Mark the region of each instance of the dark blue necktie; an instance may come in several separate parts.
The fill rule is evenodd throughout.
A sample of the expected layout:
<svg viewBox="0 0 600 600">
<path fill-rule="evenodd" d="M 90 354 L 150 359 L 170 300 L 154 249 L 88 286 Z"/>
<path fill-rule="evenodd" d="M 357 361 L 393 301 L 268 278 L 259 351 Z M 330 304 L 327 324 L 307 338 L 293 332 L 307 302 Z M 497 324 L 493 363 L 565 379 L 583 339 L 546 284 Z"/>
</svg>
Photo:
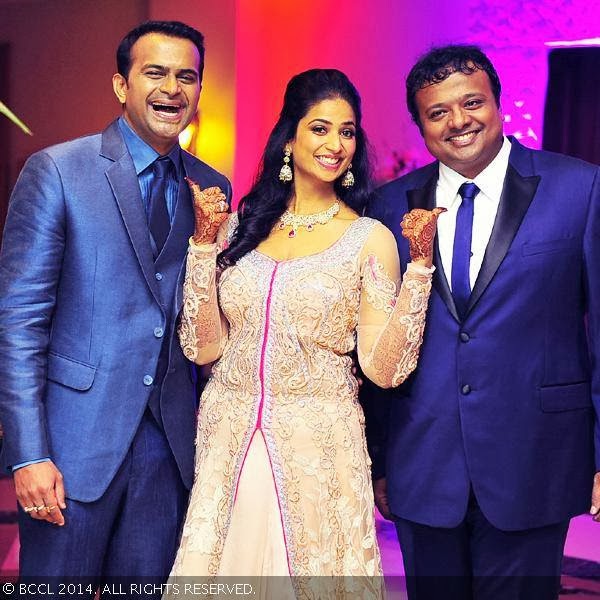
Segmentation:
<svg viewBox="0 0 600 600">
<path fill-rule="evenodd" d="M 152 163 L 153 177 L 148 204 L 148 223 L 150 232 L 154 240 L 156 247 L 156 251 L 155 258 L 161 251 L 168 236 L 170 229 L 170 220 L 167 208 L 165 192 L 166 180 L 173 161 L 168 157 L 160 157 Z"/>
<path fill-rule="evenodd" d="M 457 212 L 453 251 L 451 280 L 452 292 L 457 310 L 461 318 L 465 315 L 471 293 L 469 272 L 470 268 L 471 247 L 474 207 L 474 199 L 480 191 L 476 184 L 469 182 L 464 182 L 457 191 L 463 200 Z"/>
</svg>

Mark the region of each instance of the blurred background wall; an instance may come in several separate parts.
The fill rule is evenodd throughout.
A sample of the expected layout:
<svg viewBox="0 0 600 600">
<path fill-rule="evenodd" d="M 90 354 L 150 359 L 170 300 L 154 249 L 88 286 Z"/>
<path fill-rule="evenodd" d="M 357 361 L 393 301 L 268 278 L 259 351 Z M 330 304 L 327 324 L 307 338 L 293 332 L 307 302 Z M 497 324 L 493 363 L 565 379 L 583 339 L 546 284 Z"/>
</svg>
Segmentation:
<svg viewBox="0 0 600 600">
<path fill-rule="evenodd" d="M 0 98 L 32 128 L 34 137 L 28 137 L 4 119 L 0 119 L 0 225 L 4 216 L 8 194 L 25 159 L 35 150 L 77 136 L 102 130 L 120 111 L 111 87 L 115 49 L 124 33 L 145 19 L 180 19 L 200 29 L 206 35 L 206 66 L 199 115 L 190 149 L 233 179 L 236 200 L 248 189 L 269 131 L 278 115 L 286 82 L 293 74 L 311 67 L 335 67 L 346 71 L 363 96 L 364 123 L 378 158 L 378 176 L 383 179 L 429 160 L 416 128 L 410 121 L 405 107 L 404 78 L 415 59 L 432 45 L 454 42 L 478 42 L 497 66 L 503 85 L 503 109 L 507 120 L 505 128 L 530 146 L 541 147 L 550 43 L 600 37 L 600 13 L 595 2 L 584 0 L 429 0 L 421 3 L 405 0 L 289 2 L 276 0 L 35 0 L 0 0 Z"/>
<path fill-rule="evenodd" d="M 179 19 L 199 28 L 206 36 L 206 65 L 198 118 L 191 131 L 190 150 L 233 179 L 235 202 L 248 189 L 269 132 L 280 108 L 285 84 L 294 73 L 313 67 L 336 67 L 346 71 L 363 95 L 364 123 L 378 159 L 378 178 L 385 180 L 430 160 L 417 129 L 410 121 L 405 105 L 404 78 L 417 57 L 433 45 L 470 42 L 480 44 L 497 67 L 503 86 L 502 104 L 506 131 L 534 148 L 546 144 L 547 130 L 557 126 L 555 149 L 578 155 L 580 135 L 589 134 L 588 144 L 597 154 L 581 156 L 600 163 L 600 53 L 595 61 L 582 49 L 600 45 L 600 13 L 597 0 L 373 0 L 286 0 L 0 0 L 0 97 L 35 133 L 30 138 L 0 115 L 0 231 L 3 224 L 9 193 L 24 162 L 33 151 L 68 139 L 102 130 L 121 111 L 112 91 L 111 78 L 115 70 L 115 49 L 125 33 L 146 19 Z M 13 492 L 0 496 L 0 573 L 16 573 L 17 542 L 15 520 Z M 587 56 L 574 68 L 570 56 L 555 56 L 552 65 L 567 65 L 568 83 L 562 70 L 550 82 L 560 96 L 568 86 L 565 102 L 555 97 L 544 124 L 549 52 L 567 52 L 570 46 Z M 568 554 L 598 560 L 598 548 L 590 520 L 570 530 L 577 532 L 578 550 L 566 543 Z"/>
</svg>

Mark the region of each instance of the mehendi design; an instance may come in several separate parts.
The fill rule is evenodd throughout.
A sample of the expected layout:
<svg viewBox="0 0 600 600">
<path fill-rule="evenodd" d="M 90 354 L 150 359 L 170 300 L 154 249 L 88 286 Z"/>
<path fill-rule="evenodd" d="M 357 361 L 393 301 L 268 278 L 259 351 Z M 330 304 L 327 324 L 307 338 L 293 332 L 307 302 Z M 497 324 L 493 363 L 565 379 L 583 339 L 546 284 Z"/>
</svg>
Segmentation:
<svg viewBox="0 0 600 600">
<path fill-rule="evenodd" d="M 215 246 L 204 250 L 189 249 L 188 253 L 184 286 L 184 299 L 182 313 L 178 331 L 180 342 L 185 355 L 188 359 L 203 365 L 210 361 L 202 360 L 203 351 L 208 347 L 216 345 L 220 347 L 221 337 L 221 320 L 215 284 L 217 247 Z"/>
<path fill-rule="evenodd" d="M 394 387 L 400 385 L 416 367 L 425 325 L 425 319 L 431 287 L 431 274 L 424 275 L 406 271 L 394 309 L 389 318 L 369 352 L 361 361 L 361 365 L 366 375 L 381 387 Z"/>
<path fill-rule="evenodd" d="M 405 215 L 401 222 L 402 234 L 409 242 L 410 253 L 412 261 L 423 259 L 431 258 L 433 251 L 433 246 L 436 230 L 437 219 L 440 213 L 447 211 L 445 208 L 438 207 L 431 211 L 423 209 L 414 209 Z"/>
<path fill-rule="evenodd" d="M 227 219 L 228 213 L 228 205 L 225 195 L 219 187 L 212 187 L 202 190 L 198 184 L 186 176 L 186 180 L 192 194 L 195 218 L 195 228 L 193 239 L 196 244 L 207 244 L 214 243 L 216 239 L 217 233 L 222 223 Z"/>
</svg>

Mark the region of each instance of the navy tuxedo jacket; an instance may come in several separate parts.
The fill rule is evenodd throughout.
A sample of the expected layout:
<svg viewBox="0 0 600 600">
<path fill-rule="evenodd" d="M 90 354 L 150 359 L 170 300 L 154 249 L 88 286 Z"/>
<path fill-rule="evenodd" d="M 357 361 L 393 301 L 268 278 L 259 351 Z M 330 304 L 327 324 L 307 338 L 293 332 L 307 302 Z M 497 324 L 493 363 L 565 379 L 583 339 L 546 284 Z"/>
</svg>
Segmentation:
<svg viewBox="0 0 600 600">
<path fill-rule="evenodd" d="M 5 433 L 2 461 L 5 467 L 49 455 L 63 473 L 68 497 L 89 502 L 101 496 L 116 473 L 132 441 L 154 386 L 161 386 L 161 410 L 163 425 L 186 487 L 192 486 L 196 399 L 190 363 L 182 356 L 173 322 L 182 305 L 181 290 L 188 239 L 194 228 L 193 209 L 187 185 L 181 180 L 176 211 L 169 238 L 155 264 L 135 168 L 115 121 L 101 134 L 81 138 L 37 152 L 27 162 L 15 186 L 6 223 L 0 260 L 0 417 Z M 231 191 L 228 179 L 187 153 L 181 152 L 185 173 L 203 187 L 219 185 L 229 199 Z M 153 381 L 163 341 L 169 344 L 167 370 L 161 381 Z M 165 294 L 160 285 L 169 273 L 176 293 Z"/>
<path fill-rule="evenodd" d="M 465 320 L 460 322 L 437 250 L 434 260 L 436 267 L 418 368 L 402 387 L 389 393 L 376 390 L 365 399 L 380 415 L 370 434 L 376 476 L 385 474 L 392 514 L 431 526 L 454 527 L 464 518 L 471 486 L 487 519 L 501 530 L 521 530 L 559 522 L 589 509 L 593 472 L 600 467 L 600 435 L 596 424 L 594 465 L 594 420 L 600 409 L 600 168 L 566 156 L 531 150 L 512 140 L 512 148 L 498 212 L 482 266 L 471 295 Z M 439 167 L 437 161 L 380 188 L 369 212 L 395 232 L 404 271 L 410 259 L 408 245 L 400 233 L 401 216 L 414 207 L 433 208 Z"/>
</svg>

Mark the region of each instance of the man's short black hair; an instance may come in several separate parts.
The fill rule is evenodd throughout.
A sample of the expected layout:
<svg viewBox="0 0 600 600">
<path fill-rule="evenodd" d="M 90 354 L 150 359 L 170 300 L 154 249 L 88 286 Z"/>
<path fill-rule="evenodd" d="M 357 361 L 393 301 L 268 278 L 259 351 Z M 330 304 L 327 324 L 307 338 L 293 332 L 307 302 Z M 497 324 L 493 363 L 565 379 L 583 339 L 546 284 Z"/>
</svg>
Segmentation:
<svg viewBox="0 0 600 600">
<path fill-rule="evenodd" d="M 199 71 L 200 82 L 201 81 L 204 67 L 204 56 L 205 52 L 204 43 L 204 36 L 197 30 L 179 21 L 148 21 L 141 24 L 126 34 L 117 49 L 116 57 L 118 73 L 127 79 L 131 66 L 131 48 L 139 38 L 147 34 L 154 33 L 159 33 L 170 37 L 188 39 L 195 45 L 198 50 L 200 58 Z"/>
<path fill-rule="evenodd" d="M 483 70 L 488 75 L 495 100 L 499 108 L 500 104 L 501 84 L 497 73 L 491 62 L 478 46 L 472 45 L 449 45 L 441 47 L 435 47 L 422 56 L 412 68 L 406 80 L 407 106 L 413 120 L 422 131 L 422 125 L 416 103 L 416 93 L 421 89 L 429 85 L 442 82 L 455 72 L 459 72 L 469 75 L 478 70 Z"/>
</svg>

